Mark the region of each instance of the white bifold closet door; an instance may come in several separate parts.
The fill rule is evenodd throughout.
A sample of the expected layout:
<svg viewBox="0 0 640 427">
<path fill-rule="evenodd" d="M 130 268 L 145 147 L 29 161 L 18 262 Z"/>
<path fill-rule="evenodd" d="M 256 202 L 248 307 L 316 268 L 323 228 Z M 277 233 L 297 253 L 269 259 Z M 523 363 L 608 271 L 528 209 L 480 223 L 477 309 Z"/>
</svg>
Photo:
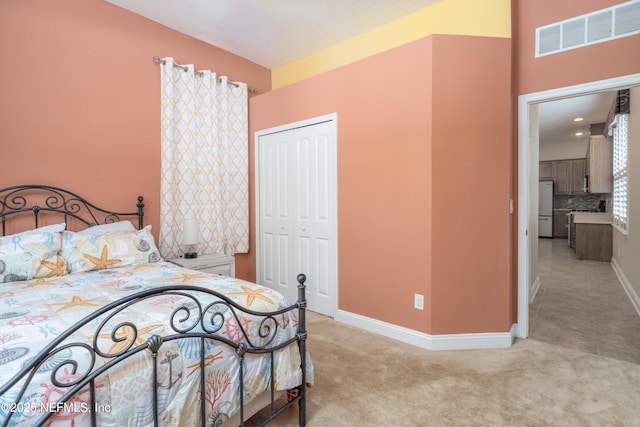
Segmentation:
<svg viewBox="0 0 640 427">
<path fill-rule="evenodd" d="M 323 121 L 305 125 L 296 124 L 256 133 L 257 200 L 257 282 L 282 293 L 293 303 L 297 298 L 297 274 L 304 273 L 307 277 L 307 297 L 309 309 L 332 317 L 337 306 L 337 163 L 336 120 L 324 116 Z"/>
</svg>

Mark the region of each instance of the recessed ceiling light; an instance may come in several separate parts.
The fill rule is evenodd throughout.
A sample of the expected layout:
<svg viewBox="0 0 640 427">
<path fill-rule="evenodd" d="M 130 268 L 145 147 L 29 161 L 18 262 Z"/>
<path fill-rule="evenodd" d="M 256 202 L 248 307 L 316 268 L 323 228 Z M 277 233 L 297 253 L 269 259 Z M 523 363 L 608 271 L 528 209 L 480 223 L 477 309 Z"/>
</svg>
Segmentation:
<svg viewBox="0 0 640 427">
<path fill-rule="evenodd" d="M 574 121 L 574 122 L 578 122 L 583 121 L 583 118 L 581 117 L 577 117 L 579 118 L 575 118 Z"/>
<path fill-rule="evenodd" d="M 583 134 L 583 132 L 579 132 L 575 133 L 575 136 L 582 136 Z"/>
</svg>

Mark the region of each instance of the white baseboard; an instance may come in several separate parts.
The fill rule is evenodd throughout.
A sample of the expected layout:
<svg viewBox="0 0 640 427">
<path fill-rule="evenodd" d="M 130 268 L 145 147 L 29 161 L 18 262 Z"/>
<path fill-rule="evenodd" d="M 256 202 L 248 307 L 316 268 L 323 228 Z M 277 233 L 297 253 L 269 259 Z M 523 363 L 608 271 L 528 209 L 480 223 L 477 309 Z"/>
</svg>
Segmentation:
<svg viewBox="0 0 640 427">
<path fill-rule="evenodd" d="M 618 277 L 622 285 L 622 286 L 637 312 L 640 316 L 640 297 L 635 290 L 625 275 L 615 258 L 612 258 L 611 262 L 612 266 Z"/>
<path fill-rule="evenodd" d="M 338 309 L 335 320 L 343 323 L 419 347 L 430 350 L 460 350 L 510 348 L 513 342 L 513 330 L 508 332 L 453 334 L 431 335 L 403 327 Z"/>
</svg>

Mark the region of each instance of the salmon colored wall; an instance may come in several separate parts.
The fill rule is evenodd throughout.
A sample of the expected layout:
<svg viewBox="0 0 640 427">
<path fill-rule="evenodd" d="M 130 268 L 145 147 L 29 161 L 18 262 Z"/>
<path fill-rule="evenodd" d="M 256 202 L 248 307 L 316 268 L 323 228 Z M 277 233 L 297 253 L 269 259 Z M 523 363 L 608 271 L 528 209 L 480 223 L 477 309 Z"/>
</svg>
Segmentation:
<svg viewBox="0 0 640 427">
<path fill-rule="evenodd" d="M 637 73 L 640 69 L 640 55 L 637 54 L 640 48 L 640 34 L 537 58 L 535 56 L 535 28 L 626 2 L 618 0 L 594 0 L 586 2 L 571 0 L 538 0 L 534 2 L 522 0 L 513 2 L 514 18 L 513 36 L 517 47 L 515 58 L 515 87 L 517 95 L 531 93 Z"/>
<path fill-rule="evenodd" d="M 509 79 L 509 41 L 505 39 L 443 35 L 424 38 L 251 99 L 251 132 L 334 112 L 338 113 L 338 209 L 339 309 L 428 333 L 504 331 L 509 329 L 508 221 L 499 205 L 508 206 L 508 175 L 509 143 L 508 90 L 490 90 Z M 473 203 L 491 201 L 486 217 L 491 217 L 481 232 L 463 235 L 473 227 L 457 224 L 458 209 L 475 210 L 473 205 L 464 202 L 466 196 Z M 491 183 L 499 178 L 503 183 L 482 190 L 483 198 L 472 192 L 446 195 L 447 188 L 472 188 L 477 181 Z M 485 258 L 470 259 L 458 255 L 483 253 L 496 249 L 496 260 L 487 266 L 481 265 Z M 413 309 L 413 293 L 425 294 L 425 312 Z M 480 155 L 484 175 L 479 178 L 467 162 Z M 474 131 L 468 132 L 456 122 L 457 113 L 472 120 Z M 479 298 L 482 306 L 469 308 L 468 300 Z M 504 159 L 505 165 L 494 166 L 491 159 Z M 461 162 L 465 168 L 459 175 L 456 171 Z M 447 67 L 437 65 L 437 61 L 446 61 Z M 464 97 L 470 95 L 475 102 L 467 102 Z"/>
<path fill-rule="evenodd" d="M 423 39 L 322 74 L 251 99 L 251 133 L 259 130 L 335 112 L 338 116 L 338 208 L 339 308 L 364 315 L 425 331 L 429 328 L 429 312 L 410 309 L 414 293 L 429 294 L 430 233 L 430 199 L 424 190 L 430 187 L 430 153 L 428 148 L 431 39 Z"/>
<path fill-rule="evenodd" d="M 30 183 L 44 183 L 67 188 L 107 208 L 117 210 L 135 210 L 136 196 L 143 195 L 147 206 L 145 222 L 153 225 L 157 237 L 159 218 L 160 164 L 160 71 L 152 56 L 173 56 L 178 63 L 194 63 L 198 69 L 208 68 L 255 87 L 258 93 L 270 90 L 272 74 L 269 70 L 217 48 L 186 36 L 101 0 L 0 1 L 0 52 L 3 64 L 0 68 L 0 117 L 2 166 L 0 170 L 0 186 Z M 240 277 L 246 275 L 246 256 L 239 256 L 236 269 Z"/>
<path fill-rule="evenodd" d="M 511 40 L 505 38 L 456 37 L 435 36 L 434 40 L 432 90 L 433 114 L 432 142 L 433 146 L 432 253 L 432 334 L 487 332 L 508 332 L 511 326 L 510 245 L 510 218 L 509 207 L 511 170 L 510 165 L 511 148 L 510 104 Z"/>
<path fill-rule="evenodd" d="M 513 115 L 514 131 L 513 164 L 514 204 L 517 208 L 518 159 L 517 120 L 518 122 L 517 98 L 521 95 L 633 74 L 640 72 L 640 35 L 635 35 L 542 57 L 535 59 L 535 28 L 623 3 L 619 0 L 594 0 L 586 2 L 571 0 L 512 0 L 514 58 L 513 73 L 514 111 Z M 514 307 L 517 307 L 517 233 L 513 233 L 512 276 L 514 302 Z M 513 218 L 513 228 L 517 229 L 517 212 Z M 514 308 L 514 323 L 518 314 Z"/>
</svg>

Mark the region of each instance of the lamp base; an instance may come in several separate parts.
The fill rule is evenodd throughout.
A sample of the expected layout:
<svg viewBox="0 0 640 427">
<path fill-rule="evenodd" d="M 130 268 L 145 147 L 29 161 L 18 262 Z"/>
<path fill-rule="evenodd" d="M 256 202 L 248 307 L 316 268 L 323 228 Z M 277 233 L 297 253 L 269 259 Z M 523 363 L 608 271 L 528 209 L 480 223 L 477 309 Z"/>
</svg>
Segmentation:
<svg viewBox="0 0 640 427">
<path fill-rule="evenodd" d="M 184 258 L 189 259 L 197 258 L 198 255 L 197 252 L 186 252 L 188 253 L 184 253 Z"/>
</svg>

